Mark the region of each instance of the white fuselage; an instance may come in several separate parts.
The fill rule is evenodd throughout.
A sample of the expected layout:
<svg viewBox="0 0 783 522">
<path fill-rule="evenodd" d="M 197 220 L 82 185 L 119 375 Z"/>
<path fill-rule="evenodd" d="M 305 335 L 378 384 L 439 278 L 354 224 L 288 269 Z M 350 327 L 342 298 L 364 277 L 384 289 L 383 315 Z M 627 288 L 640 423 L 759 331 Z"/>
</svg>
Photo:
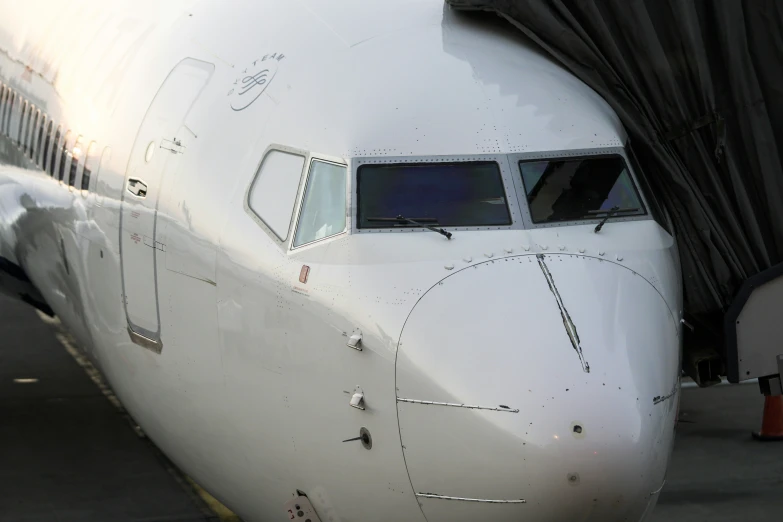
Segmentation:
<svg viewBox="0 0 783 522">
<path fill-rule="evenodd" d="M 306 493 L 323 521 L 638 521 L 655 505 L 671 452 L 679 391 L 681 284 L 675 241 L 651 216 L 611 218 L 597 234 L 598 219 L 534 227 L 516 166 L 520 159 L 614 154 L 625 158 L 626 136 L 618 119 L 602 99 L 503 25 L 452 13 L 440 0 L 409 1 L 81 2 L 79 6 L 42 1 L 2 3 L 0 74 L 0 266 L 19 268 L 94 360 L 140 426 L 177 465 L 247 521 L 286 520 L 282 505 L 299 491 Z M 446 162 L 498 162 L 513 223 L 508 226 L 451 228 L 452 240 L 422 228 L 362 229 L 357 226 L 356 173 L 363 165 Z M 319 161 L 347 171 L 345 230 L 301 246 L 293 245 L 310 166 Z M 270 150 L 302 158 L 301 176 L 254 196 L 252 185 Z M 351 441 L 363 426 L 372 434 L 372 449 Z M 365 409 L 348 405 L 359 388 Z M 6 291 L 20 281 L 5 273 Z M 360 350 L 346 346 L 358 334 Z"/>
</svg>

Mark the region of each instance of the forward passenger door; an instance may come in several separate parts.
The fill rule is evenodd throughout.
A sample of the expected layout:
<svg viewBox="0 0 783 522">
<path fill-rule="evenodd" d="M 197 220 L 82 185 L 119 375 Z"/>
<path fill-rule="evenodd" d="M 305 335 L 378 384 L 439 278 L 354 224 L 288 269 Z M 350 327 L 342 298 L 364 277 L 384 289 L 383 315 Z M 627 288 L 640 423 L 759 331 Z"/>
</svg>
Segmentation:
<svg viewBox="0 0 783 522">
<path fill-rule="evenodd" d="M 159 241 L 156 232 L 158 202 L 160 190 L 168 159 L 175 155 L 184 153 L 184 149 L 178 145 L 176 135 L 187 115 L 214 71 L 212 64 L 189 58 L 180 62 L 170 73 L 158 91 L 143 120 L 132 149 L 126 173 L 122 201 L 120 228 L 120 248 L 122 272 L 123 294 L 129 334 L 133 342 L 157 352 L 162 349 L 162 345 L 156 273 L 157 251 L 165 251 L 165 244 Z"/>
</svg>

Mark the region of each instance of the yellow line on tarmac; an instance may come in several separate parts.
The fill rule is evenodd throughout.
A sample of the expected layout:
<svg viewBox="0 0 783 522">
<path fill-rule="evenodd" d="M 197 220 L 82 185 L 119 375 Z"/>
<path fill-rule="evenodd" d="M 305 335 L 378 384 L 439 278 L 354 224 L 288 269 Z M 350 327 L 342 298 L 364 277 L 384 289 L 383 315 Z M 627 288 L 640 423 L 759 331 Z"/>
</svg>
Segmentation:
<svg viewBox="0 0 783 522">
<path fill-rule="evenodd" d="M 217 515 L 222 522 L 242 522 L 238 515 L 235 514 L 205 490 L 197 484 L 189 477 L 185 478 L 193 489 L 216 515 Z"/>
<path fill-rule="evenodd" d="M 127 413 L 117 397 L 103 379 L 99 371 L 75 346 L 76 342 L 65 330 L 57 317 L 52 318 L 38 311 L 39 316 L 43 322 L 53 326 L 57 331 L 56 338 L 65 349 L 82 368 L 103 394 L 120 413 Z M 190 487 L 222 522 L 242 522 L 240 518 L 190 478 L 178 471 L 179 475 L 184 477 Z M 132 425 L 138 436 L 147 438 L 140 427 L 133 422 Z"/>
</svg>

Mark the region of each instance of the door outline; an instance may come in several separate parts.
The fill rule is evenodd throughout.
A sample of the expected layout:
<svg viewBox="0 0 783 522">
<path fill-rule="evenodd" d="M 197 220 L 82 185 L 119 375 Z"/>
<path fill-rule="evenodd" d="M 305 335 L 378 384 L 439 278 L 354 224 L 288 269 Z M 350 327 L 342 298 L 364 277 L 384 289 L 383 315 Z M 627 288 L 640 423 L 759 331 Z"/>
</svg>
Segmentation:
<svg viewBox="0 0 783 522">
<path fill-rule="evenodd" d="M 159 96 L 169 81 L 182 65 L 186 64 L 206 72 L 206 76 L 179 120 L 173 127 L 179 129 L 209 83 L 215 68 L 214 64 L 191 58 L 185 58 L 174 66 L 161 84 L 147 109 L 137 132 L 125 170 L 119 216 L 119 225 L 120 239 L 119 244 L 120 270 L 123 306 L 127 323 L 127 331 L 132 342 L 156 353 L 161 353 L 163 346 L 161 334 L 160 308 L 158 294 L 158 252 L 163 249 L 157 249 L 157 219 L 160 200 L 160 193 L 168 164 L 165 159 L 161 168 L 155 194 L 155 203 L 152 220 L 152 283 L 157 331 L 152 331 L 136 324 L 132 321 L 129 312 L 128 294 L 126 290 L 126 275 L 125 270 L 126 256 L 123 252 L 124 235 L 129 233 L 124 225 L 124 215 L 128 207 L 126 202 L 130 200 L 143 201 L 147 196 L 141 197 L 129 191 L 129 184 L 131 180 L 141 181 L 131 170 L 135 154 L 139 152 L 138 148 L 143 129 Z M 155 141 L 159 149 L 165 136 L 157 136 Z M 146 155 L 147 146 L 140 152 Z M 148 163 L 146 159 L 142 165 Z M 164 150 L 157 153 L 162 154 Z"/>
</svg>

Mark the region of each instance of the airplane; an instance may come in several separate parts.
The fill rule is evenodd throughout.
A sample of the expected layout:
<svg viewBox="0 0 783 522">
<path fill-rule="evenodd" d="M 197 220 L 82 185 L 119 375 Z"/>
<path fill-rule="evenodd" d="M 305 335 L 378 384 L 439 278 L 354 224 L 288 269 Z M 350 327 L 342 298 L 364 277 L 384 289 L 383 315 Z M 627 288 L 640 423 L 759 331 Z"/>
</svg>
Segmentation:
<svg viewBox="0 0 783 522">
<path fill-rule="evenodd" d="M 0 279 L 4 291 L 61 318 L 148 437 L 184 472 L 246 521 L 640 521 L 650 515 L 665 481 L 679 405 L 682 304 L 681 269 L 670 222 L 645 184 L 621 121 L 603 99 L 499 19 L 454 13 L 439 0 L 384 2 L 376 0 L 131 1 L 5 2 L 0 27 Z"/>
</svg>

